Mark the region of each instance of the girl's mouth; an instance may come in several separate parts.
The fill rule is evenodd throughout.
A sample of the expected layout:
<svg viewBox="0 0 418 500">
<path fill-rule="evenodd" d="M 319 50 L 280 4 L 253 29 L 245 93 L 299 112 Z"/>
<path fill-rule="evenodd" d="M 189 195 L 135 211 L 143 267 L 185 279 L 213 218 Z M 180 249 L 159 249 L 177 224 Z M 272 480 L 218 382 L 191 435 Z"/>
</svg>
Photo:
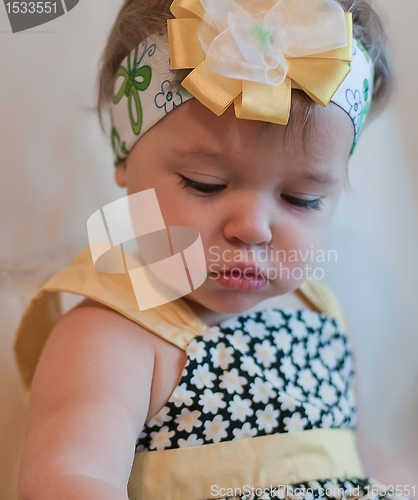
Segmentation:
<svg viewBox="0 0 418 500">
<path fill-rule="evenodd" d="M 247 267 L 238 266 L 230 269 L 224 269 L 217 272 L 213 278 L 223 287 L 230 290 L 250 291 L 250 292 L 259 290 L 267 285 L 267 280 L 258 270 L 253 268 L 253 266 Z"/>
</svg>

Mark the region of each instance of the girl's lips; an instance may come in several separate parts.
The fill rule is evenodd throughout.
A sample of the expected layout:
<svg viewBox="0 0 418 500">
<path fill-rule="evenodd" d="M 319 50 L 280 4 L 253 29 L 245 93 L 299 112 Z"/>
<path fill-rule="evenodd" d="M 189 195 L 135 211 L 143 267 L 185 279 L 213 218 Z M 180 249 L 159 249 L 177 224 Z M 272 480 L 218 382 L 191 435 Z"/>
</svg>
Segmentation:
<svg viewBox="0 0 418 500">
<path fill-rule="evenodd" d="M 248 269 L 241 271 L 241 269 L 236 268 L 231 270 L 220 271 L 216 273 L 214 279 L 222 286 L 230 290 L 251 291 L 256 291 L 267 285 L 267 280 L 258 273 Z"/>
</svg>

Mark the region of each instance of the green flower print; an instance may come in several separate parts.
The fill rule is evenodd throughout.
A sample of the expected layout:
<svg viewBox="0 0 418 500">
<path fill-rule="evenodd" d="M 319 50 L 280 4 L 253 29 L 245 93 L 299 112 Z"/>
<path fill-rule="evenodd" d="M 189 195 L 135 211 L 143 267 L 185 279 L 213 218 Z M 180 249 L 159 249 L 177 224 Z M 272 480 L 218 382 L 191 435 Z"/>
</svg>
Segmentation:
<svg viewBox="0 0 418 500">
<path fill-rule="evenodd" d="M 132 129 L 135 135 L 139 135 L 142 128 L 143 118 L 143 113 L 140 99 L 139 92 L 144 91 L 149 87 L 152 76 L 152 71 L 149 65 L 140 66 L 142 60 L 145 55 L 152 56 L 155 52 L 156 47 L 154 43 L 149 48 L 146 41 L 127 57 L 127 69 L 123 66 L 119 67 L 115 77 L 123 77 L 124 81 L 121 87 L 113 99 L 113 104 L 118 104 L 125 95 L 128 100 L 128 111 Z M 142 54 L 138 59 L 138 51 L 140 47 L 144 50 Z"/>
<path fill-rule="evenodd" d="M 369 87 L 369 83 L 367 79 L 365 79 L 363 85 L 364 96 L 364 100 L 366 101 L 368 100 L 370 88 Z"/>
<path fill-rule="evenodd" d="M 111 143 L 115 158 L 115 166 L 123 160 L 119 153 L 121 152 L 124 156 L 125 158 L 129 153 L 129 152 L 126 147 L 126 142 L 124 141 L 121 142 L 120 136 L 117 130 L 114 126 L 112 126 L 111 131 Z"/>
</svg>

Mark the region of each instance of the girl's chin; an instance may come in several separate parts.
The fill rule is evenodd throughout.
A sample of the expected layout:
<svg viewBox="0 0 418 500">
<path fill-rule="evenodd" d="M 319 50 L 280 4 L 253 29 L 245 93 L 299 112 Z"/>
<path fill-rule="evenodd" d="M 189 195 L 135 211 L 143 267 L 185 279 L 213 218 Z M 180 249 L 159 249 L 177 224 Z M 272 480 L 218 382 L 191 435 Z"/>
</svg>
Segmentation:
<svg viewBox="0 0 418 500">
<path fill-rule="evenodd" d="M 216 283 L 215 286 L 208 286 L 208 281 L 200 287 L 183 298 L 199 318 L 208 323 L 216 324 L 217 320 L 221 321 L 231 316 L 243 314 L 254 308 L 264 301 L 270 302 L 267 299 L 287 294 L 296 290 L 301 283 L 293 282 L 268 283 L 267 286 L 261 287 L 254 290 L 229 289 Z"/>
<path fill-rule="evenodd" d="M 228 316 L 241 314 L 251 309 L 268 297 L 254 294 L 251 297 L 247 295 L 236 293 L 236 294 L 229 292 L 229 294 L 217 294 L 217 296 L 205 297 L 197 297 L 194 292 L 184 297 L 184 298 L 195 314 L 203 320 L 211 318 L 214 320 L 218 317 L 220 322 Z"/>
</svg>

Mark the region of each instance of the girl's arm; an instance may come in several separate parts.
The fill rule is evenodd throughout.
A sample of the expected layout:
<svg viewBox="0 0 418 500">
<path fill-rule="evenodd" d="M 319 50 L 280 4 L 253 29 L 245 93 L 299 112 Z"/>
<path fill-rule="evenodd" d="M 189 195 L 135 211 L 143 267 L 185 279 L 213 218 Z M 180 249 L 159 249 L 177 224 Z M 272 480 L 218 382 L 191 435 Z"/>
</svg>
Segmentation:
<svg viewBox="0 0 418 500">
<path fill-rule="evenodd" d="M 75 309 L 62 318 L 51 334 L 40 360 L 33 383 L 28 420 L 27 439 L 22 462 L 20 480 L 20 500 L 127 500 L 126 488 L 132 465 L 136 440 L 147 417 L 155 414 L 165 403 L 175 386 L 184 364 L 185 354 L 118 314 L 87 300 L 86 305 Z"/>
</svg>

